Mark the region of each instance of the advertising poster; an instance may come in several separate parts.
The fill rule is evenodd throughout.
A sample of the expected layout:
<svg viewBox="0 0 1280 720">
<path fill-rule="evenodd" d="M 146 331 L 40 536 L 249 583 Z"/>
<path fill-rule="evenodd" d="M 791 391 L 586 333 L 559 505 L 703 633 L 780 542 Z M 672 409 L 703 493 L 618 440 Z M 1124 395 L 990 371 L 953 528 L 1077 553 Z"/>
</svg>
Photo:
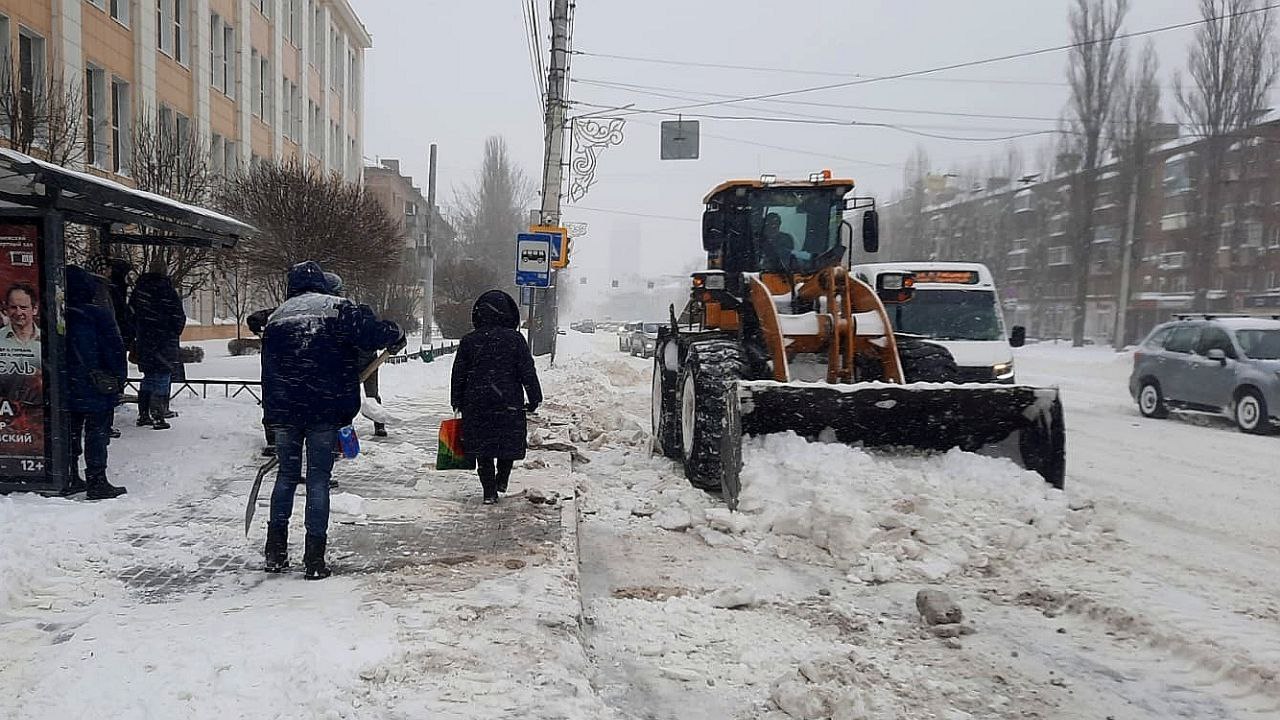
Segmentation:
<svg viewBox="0 0 1280 720">
<path fill-rule="evenodd" d="M 33 224 L 0 224 L 0 322 L 0 462 L 0 476 L 24 479 L 43 479 L 46 450 L 46 407 L 42 368 L 43 362 L 40 309 L 40 273 L 37 243 L 38 227 Z"/>
</svg>

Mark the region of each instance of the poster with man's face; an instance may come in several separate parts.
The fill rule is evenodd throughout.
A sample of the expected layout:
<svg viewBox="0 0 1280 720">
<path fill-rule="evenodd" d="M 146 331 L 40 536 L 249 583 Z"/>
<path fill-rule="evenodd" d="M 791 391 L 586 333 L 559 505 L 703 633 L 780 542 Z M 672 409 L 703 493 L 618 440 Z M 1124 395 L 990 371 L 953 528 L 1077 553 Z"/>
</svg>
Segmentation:
<svg viewBox="0 0 1280 720">
<path fill-rule="evenodd" d="M 45 442 L 45 398 L 43 382 L 43 361 L 40 322 L 39 273 L 36 225 L 0 224 L 0 307 L 4 325 L 0 328 L 0 476 L 40 478 L 44 476 Z"/>
</svg>

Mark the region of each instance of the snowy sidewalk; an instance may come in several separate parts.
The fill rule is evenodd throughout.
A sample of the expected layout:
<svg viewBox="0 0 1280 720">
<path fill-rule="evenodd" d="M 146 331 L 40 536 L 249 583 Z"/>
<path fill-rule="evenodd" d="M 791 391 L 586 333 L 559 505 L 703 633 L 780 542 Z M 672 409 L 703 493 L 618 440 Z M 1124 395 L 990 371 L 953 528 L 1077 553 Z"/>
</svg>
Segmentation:
<svg viewBox="0 0 1280 720">
<path fill-rule="evenodd" d="M 300 579 L 302 489 L 291 530 L 292 573 L 274 577 L 259 571 L 270 481 L 266 482 L 250 537 L 243 537 L 243 509 L 252 477 L 256 408 L 250 403 L 183 401 L 180 427 L 161 448 L 157 436 L 128 432 L 121 445 L 136 453 L 116 476 L 133 491 L 124 502 L 91 504 L 42 498 L 0 499 L 3 527 L 0 571 L 22 570 L 0 587 L 0 718 L 206 718 L 525 717 L 608 717 L 587 684 L 587 661 L 579 641 L 573 494 L 569 452 L 534 452 L 512 478 L 512 493 L 497 507 L 483 507 L 474 473 L 434 471 L 437 424 L 447 414 L 447 363 L 407 364 L 382 370 L 386 406 L 403 420 L 384 441 L 366 437 L 360 459 L 338 462 L 330 532 L 331 579 L 313 584 Z M 237 428 L 221 439 L 241 462 L 211 472 L 205 423 L 229 423 Z M 555 505 L 531 503 L 526 492 L 560 496 Z M 31 543 L 23 552 L 9 544 Z"/>
</svg>

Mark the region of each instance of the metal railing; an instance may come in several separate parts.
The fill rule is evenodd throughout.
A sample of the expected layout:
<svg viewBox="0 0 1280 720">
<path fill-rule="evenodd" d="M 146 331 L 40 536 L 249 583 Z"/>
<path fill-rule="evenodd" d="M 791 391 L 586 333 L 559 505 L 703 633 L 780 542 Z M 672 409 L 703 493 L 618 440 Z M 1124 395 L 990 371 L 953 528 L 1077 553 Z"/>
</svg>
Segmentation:
<svg viewBox="0 0 1280 720">
<path fill-rule="evenodd" d="M 174 381 L 170 399 L 178 397 L 186 390 L 191 396 L 207 399 L 210 387 L 222 387 L 225 398 L 235 398 L 245 392 L 257 402 L 261 403 L 261 380 L 212 378 L 196 379 L 192 377 Z M 417 359 L 427 363 L 456 352 L 459 344 L 454 343 L 446 346 L 423 348 L 417 352 L 390 356 L 384 363 L 391 364 L 401 364 Z M 135 394 L 139 391 L 142 378 L 127 378 L 125 390 L 132 390 Z"/>
</svg>

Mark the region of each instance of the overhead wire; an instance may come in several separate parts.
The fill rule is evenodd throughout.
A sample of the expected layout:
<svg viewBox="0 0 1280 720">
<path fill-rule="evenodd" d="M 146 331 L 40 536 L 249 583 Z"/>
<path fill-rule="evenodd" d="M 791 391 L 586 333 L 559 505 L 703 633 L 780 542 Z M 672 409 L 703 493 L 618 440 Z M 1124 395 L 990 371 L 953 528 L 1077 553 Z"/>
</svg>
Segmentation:
<svg viewBox="0 0 1280 720">
<path fill-rule="evenodd" d="M 525 37 L 532 75 L 535 94 L 540 107 L 545 115 L 545 80 L 541 73 L 541 64 L 540 55 L 537 49 L 537 37 L 538 33 L 531 12 L 531 6 L 532 0 L 519 0 L 521 7 L 522 15 L 525 31 Z"/>
<path fill-rule="evenodd" d="M 1111 38 L 1096 38 L 1054 46 L 1006 54 L 998 56 L 954 63 L 923 69 L 794 89 L 756 94 L 727 99 L 722 99 L 662 108 L 663 112 L 686 110 L 789 96 L 865 85 L 880 82 L 910 78 L 1055 53 L 1123 39 L 1130 39 L 1192 27 L 1216 21 L 1269 11 L 1280 7 L 1280 3 L 1271 3 L 1257 7 L 1212 17 L 1177 23 L 1125 33 L 1118 33 Z"/>
</svg>

